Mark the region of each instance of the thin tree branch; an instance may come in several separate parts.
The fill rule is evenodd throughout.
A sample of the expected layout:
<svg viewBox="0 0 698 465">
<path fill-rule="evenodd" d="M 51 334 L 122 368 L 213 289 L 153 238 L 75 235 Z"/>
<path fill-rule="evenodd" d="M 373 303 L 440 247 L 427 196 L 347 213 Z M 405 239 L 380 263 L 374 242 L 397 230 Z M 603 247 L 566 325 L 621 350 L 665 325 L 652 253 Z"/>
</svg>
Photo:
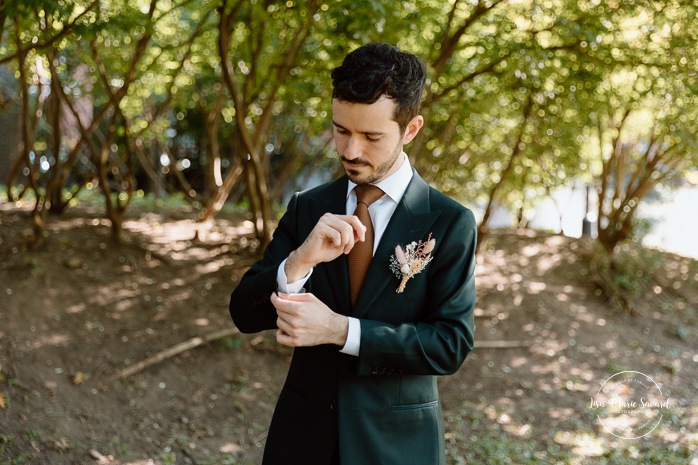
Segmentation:
<svg viewBox="0 0 698 465">
<path fill-rule="evenodd" d="M 41 50 L 53 46 L 53 44 L 61 40 L 70 33 L 81 18 L 91 11 L 96 6 L 99 4 L 99 0 L 94 0 L 91 4 L 70 23 L 68 24 L 54 36 L 44 42 L 35 44 L 28 44 L 26 49 L 18 47 L 18 51 L 13 54 L 2 58 L 0 58 L 0 65 L 18 58 L 23 51 L 34 50 Z"/>
<path fill-rule="evenodd" d="M 238 334 L 239 330 L 236 328 L 228 328 L 201 336 L 195 337 L 164 350 L 133 365 L 116 373 L 109 381 L 114 381 L 126 378 L 140 372 L 149 367 L 184 352 L 213 341 Z"/>
<path fill-rule="evenodd" d="M 434 74 L 437 78 L 440 76 L 447 62 L 458 48 L 458 44 L 461 38 L 472 24 L 504 0 L 495 0 L 489 6 L 480 1 L 471 13 L 452 35 L 448 35 L 450 28 L 446 31 L 441 43 L 440 54 L 433 64 Z"/>
</svg>

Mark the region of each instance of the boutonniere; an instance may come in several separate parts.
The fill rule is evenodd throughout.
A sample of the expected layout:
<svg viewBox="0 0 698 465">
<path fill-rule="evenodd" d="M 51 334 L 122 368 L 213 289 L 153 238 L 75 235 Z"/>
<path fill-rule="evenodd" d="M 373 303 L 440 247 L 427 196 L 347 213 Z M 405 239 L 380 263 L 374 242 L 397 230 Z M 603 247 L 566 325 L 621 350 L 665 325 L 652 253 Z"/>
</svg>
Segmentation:
<svg viewBox="0 0 698 465">
<path fill-rule="evenodd" d="M 395 253 L 390 259 L 390 269 L 401 282 L 396 292 L 401 294 L 404 290 L 408 280 L 421 272 L 432 259 L 431 253 L 435 247 L 436 241 L 431 238 L 431 232 L 426 241 L 412 242 L 403 249 L 399 244 L 395 249 Z"/>
</svg>

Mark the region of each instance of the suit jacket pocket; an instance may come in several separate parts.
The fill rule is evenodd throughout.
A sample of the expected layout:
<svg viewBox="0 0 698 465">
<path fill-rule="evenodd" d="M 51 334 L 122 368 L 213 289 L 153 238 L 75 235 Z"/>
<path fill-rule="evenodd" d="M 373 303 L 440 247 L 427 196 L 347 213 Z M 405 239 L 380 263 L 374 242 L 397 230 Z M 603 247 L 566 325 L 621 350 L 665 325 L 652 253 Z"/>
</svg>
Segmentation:
<svg viewBox="0 0 698 465">
<path fill-rule="evenodd" d="M 438 407 L 439 403 L 438 399 L 433 401 L 415 404 L 395 405 L 391 407 L 393 411 L 400 411 L 417 410 L 429 408 Z"/>
<path fill-rule="evenodd" d="M 386 445 L 382 451 L 385 461 L 381 463 L 408 465 L 436 465 L 444 462 L 441 453 L 443 446 L 443 430 L 442 415 L 439 400 L 429 402 L 410 404 L 402 404 L 394 405 L 376 422 L 383 438 L 382 444 Z"/>
</svg>

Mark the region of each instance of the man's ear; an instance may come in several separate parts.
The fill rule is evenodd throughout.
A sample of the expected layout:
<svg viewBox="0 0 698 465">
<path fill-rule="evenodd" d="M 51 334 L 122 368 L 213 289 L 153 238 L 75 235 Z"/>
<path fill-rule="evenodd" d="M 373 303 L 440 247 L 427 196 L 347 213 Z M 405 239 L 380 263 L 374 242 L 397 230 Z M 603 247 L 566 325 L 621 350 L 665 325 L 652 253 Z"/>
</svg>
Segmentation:
<svg viewBox="0 0 698 465">
<path fill-rule="evenodd" d="M 422 127 L 424 123 L 424 119 L 421 115 L 417 115 L 409 122 L 406 128 L 405 132 L 403 136 L 403 145 L 407 144 L 415 138 L 419 131 Z"/>
</svg>

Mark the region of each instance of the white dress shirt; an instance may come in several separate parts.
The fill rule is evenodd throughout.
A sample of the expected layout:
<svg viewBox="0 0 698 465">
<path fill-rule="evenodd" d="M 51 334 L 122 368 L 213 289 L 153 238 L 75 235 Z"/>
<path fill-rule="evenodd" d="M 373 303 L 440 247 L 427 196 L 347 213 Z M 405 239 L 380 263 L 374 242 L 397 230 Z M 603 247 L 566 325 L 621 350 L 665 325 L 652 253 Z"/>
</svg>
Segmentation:
<svg viewBox="0 0 698 465">
<path fill-rule="evenodd" d="M 403 162 L 396 172 L 387 178 L 374 185 L 382 189 L 385 194 L 369 206 L 369 212 L 374 228 L 374 238 L 373 253 L 375 254 L 377 247 L 398 204 L 402 198 L 413 176 L 413 172 L 407 155 L 402 152 Z M 349 324 L 347 340 L 341 352 L 356 356 L 359 355 L 361 331 L 359 319 L 348 317 Z M 303 292 L 303 287 L 311 275 L 312 270 L 304 277 L 297 281 L 288 283 L 284 268 L 286 259 L 280 265 L 277 272 L 277 285 L 280 292 L 287 293 L 296 293 Z M 346 214 L 353 214 L 357 204 L 357 197 L 354 190 L 356 184 L 348 180 L 346 204 Z"/>
</svg>

